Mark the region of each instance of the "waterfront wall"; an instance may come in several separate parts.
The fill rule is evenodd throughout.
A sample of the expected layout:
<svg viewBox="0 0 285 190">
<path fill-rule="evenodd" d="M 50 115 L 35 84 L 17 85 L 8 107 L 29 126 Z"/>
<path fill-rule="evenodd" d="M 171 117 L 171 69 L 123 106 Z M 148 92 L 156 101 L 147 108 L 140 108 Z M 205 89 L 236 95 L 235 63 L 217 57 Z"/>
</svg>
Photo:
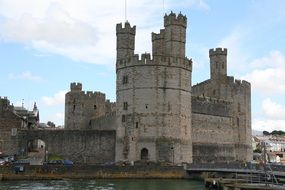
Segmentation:
<svg viewBox="0 0 285 190">
<path fill-rule="evenodd" d="M 13 166 L 0 167 L 0 172 L 2 175 L 3 180 L 17 180 L 26 179 L 30 180 L 37 179 L 85 179 L 104 178 L 108 179 L 139 178 L 156 178 L 177 179 L 186 178 L 186 172 L 183 167 L 173 166 L 169 166 L 165 167 L 148 165 L 136 166 L 103 166 L 89 165 L 81 166 L 79 165 L 71 167 L 63 166 L 45 165 L 47 166 L 31 166 L 27 165 L 25 168 L 25 172 L 15 174 Z"/>
</svg>

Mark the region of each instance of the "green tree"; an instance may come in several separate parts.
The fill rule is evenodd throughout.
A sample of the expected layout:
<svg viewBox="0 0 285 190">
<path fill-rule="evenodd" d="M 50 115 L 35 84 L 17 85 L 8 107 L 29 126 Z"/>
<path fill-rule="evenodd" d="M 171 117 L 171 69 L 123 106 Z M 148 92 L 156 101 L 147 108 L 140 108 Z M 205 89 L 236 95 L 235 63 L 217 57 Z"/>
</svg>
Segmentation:
<svg viewBox="0 0 285 190">
<path fill-rule="evenodd" d="M 263 135 L 267 136 L 271 134 L 267 131 L 263 131 Z"/>
</svg>

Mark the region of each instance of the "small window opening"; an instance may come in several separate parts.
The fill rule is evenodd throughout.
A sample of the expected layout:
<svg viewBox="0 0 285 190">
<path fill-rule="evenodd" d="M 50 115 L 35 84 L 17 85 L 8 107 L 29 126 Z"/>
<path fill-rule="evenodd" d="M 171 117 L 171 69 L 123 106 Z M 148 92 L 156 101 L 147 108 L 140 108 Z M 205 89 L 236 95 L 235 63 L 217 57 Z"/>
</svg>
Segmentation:
<svg viewBox="0 0 285 190">
<path fill-rule="evenodd" d="M 125 115 L 122 115 L 122 122 L 125 122 L 126 118 L 125 119 Z"/>
<path fill-rule="evenodd" d="M 145 104 L 145 108 L 148 109 L 148 104 Z"/>
<path fill-rule="evenodd" d="M 75 111 L 76 106 L 74 104 L 73 107 L 73 111 Z"/>
<path fill-rule="evenodd" d="M 98 109 L 97 108 L 96 104 L 95 106 L 94 104 L 94 110 Z"/>
<path fill-rule="evenodd" d="M 240 125 L 240 121 L 238 117 L 237 119 L 237 125 L 239 128 Z"/>
<path fill-rule="evenodd" d="M 136 122 L 136 128 L 138 128 L 138 122 Z"/>
<path fill-rule="evenodd" d="M 127 84 L 128 82 L 128 76 L 124 75 L 126 76 L 123 76 L 123 84 Z"/>
<path fill-rule="evenodd" d="M 123 108 L 124 110 L 128 110 L 128 102 L 124 102 L 123 104 Z"/>
</svg>

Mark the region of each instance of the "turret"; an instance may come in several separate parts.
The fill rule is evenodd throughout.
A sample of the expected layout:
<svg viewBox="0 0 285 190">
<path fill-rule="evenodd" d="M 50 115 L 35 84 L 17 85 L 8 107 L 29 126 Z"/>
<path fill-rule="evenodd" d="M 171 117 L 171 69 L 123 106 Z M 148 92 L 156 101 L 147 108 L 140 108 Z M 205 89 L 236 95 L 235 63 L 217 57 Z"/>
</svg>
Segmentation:
<svg viewBox="0 0 285 190">
<path fill-rule="evenodd" d="M 169 56 L 183 57 L 184 59 L 185 55 L 185 50 L 186 36 L 187 20 L 186 16 L 184 16 L 180 13 L 177 17 L 175 13 L 171 12 L 169 15 L 165 15 L 164 18 L 165 36 L 164 34 L 165 42 L 165 54 Z"/>
<path fill-rule="evenodd" d="M 165 30 L 163 29 L 161 29 L 159 34 L 153 33 L 152 34 L 152 52 L 153 56 L 157 56 L 156 55 L 160 56 L 165 54 Z"/>
<path fill-rule="evenodd" d="M 210 49 L 209 51 L 210 65 L 211 75 L 211 79 L 221 79 L 226 77 L 227 75 L 227 49 L 225 48 L 217 48 L 215 49 Z"/>
<path fill-rule="evenodd" d="M 73 91 L 78 91 L 76 92 L 82 91 L 82 84 L 80 83 L 74 83 L 76 82 L 70 84 L 70 90 Z"/>
<path fill-rule="evenodd" d="M 136 26 L 131 27 L 129 22 L 125 22 L 125 27 L 122 26 L 122 23 L 116 25 L 117 44 L 117 60 L 123 59 L 127 57 L 135 55 L 134 54 L 135 44 L 135 40 Z"/>
</svg>

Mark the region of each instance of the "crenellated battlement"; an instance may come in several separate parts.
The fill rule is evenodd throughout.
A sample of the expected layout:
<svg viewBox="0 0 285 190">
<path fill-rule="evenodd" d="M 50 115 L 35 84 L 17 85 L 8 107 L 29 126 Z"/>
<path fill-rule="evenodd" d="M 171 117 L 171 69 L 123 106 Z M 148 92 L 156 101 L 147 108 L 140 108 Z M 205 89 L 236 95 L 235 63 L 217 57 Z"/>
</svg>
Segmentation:
<svg viewBox="0 0 285 190">
<path fill-rule="evenodd" d="M 90 91 L 86 91 L 85 93 L 84 91 L 84 96 L 88 98 L 93 98 L 100 99 L 104 100 L 103 99 L 105 100 L 105 94 L 101 92 L 95 91 L 94 92 Z"/>
<path fill-rule="evenodd" d="M 227 48 L 212 48 L 214 49 L 210 49 L 209 52 L 209 56 L 222 55 L 227 55 Z"/>
<path fill-rule="evenodd" d="M 161 29 L 160 31 L 161 32 L 157 34 L 157 33 L 152 32 L 152 42 L 156 40 L 163 40 L 165 35 L 165 29 Z"/>
<path fill-rule="evenodd" d="M 166 27 L 170 25 L 178 25 L 182 26 L 186 28 L 187 26 L 187 17 L 183 15 L 180 12 L 176 17 L 176 14 L 171 11 L 171 13 L 169 15 L 165 14 L 164 19 L 164 26 Z"/>
<path fill-rule="evenodd" d="M 130 34 L 135 35 L 136 31 L 136 26 L 131 27 L 130 23 L 127 21 L 123 24 L 125 25 L 123 27 L 122 23 L 120 23 L 116 25 L 116 34 L 125 33 L 126 33 Z"/>
<path fill-rule="evenodd" d="M 229 83 L 233 85 L 242 87 L 251 88 L 251 84 L 247 81 L 245 80 L 235 79 L 235 78 L 231 76 L 232 77 L 228 77 L 228 79 Z"/>
<path fill-rule="evenodd" d="M 116 64 L 117 64 L 117 69 L 119 69 L 136 65 L 162 65 L 173 66 L 182 67 L 189 70 L 192 70 L 192 59 L 184 58 L 169 56 L 163 56 L 157 55 L 152 57 L 154 58 L 151 58 L 151 54 L 147 53 L 145 53 L 140 56 L 137 54 L 136 54 L 125 59 L 118 60 Z"/>
<path fill-rule="evenodd" d="M 212 103 L 216 103 L 228 105 L 233 103 L 232 101 L 221 99 L 219 99 L 211 97 L 204 96 L 200 95 L 201 96 L 194 96 L 190 97 L 193 99 L 191 100 L 197 101 L 208 102 Z"/>
<path fill-rule="evenodd" d="M 83 84 L 74 82 L 70 84 L 70 90 L 73 91 L 82 91 L 82 85 Z"/>
</svg>

